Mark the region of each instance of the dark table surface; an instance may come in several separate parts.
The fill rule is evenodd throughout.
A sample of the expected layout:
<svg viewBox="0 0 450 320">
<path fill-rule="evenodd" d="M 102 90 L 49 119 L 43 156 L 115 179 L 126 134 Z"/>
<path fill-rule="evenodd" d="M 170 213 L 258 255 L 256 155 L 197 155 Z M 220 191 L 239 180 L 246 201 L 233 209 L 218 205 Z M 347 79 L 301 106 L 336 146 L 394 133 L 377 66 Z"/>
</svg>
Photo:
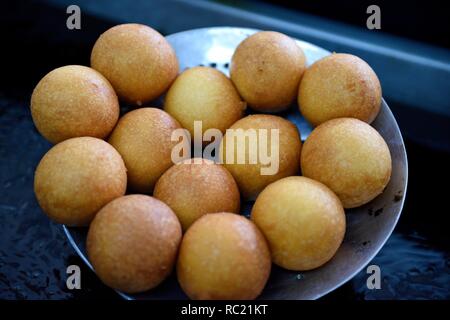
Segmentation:
<svg viewBox="0 0 450 320">
<path fill-rule="evenodd" d="M 25 11 L 21 5 L 9 5 L 1 14 L 2 60 L 0 83 L 0 299 L 120 299 L 116 293 L 102 284 L 77 255 L 66 239 L 61 226 L 52 222 L 43 214 L 36 201 L 33 191 L 33 175 L 38 162 L 51 145 L 40 136 L 32 123 L 29 107 L 29 101 L 32 90 L 42 76 L 53 68 L 68 64 L 79 64 L 88 65 L 90 49 L 99 34 L 116 23 L 88 17 L 82 22 L 89 27 L 72 34 L 59 26 L 65 26 L 65 15 L 53 8 L 30 3 Z M 405 206 L 398 225 L 391 237 L 372 263 L 381 266 L 382 288 L 378 290 L 368 290 L 366 284 L 367 274 L 364 270 L 348 283 L 323 298 L 327 300 L 396 299 L 450 299 L 450 259 L 449 252 L 450 236 L 448 230 L 448 186 L 450 153 L 438 151 L 417 143 L 414 139 L 406 136 L 405 140 L 409 161 L 409 183 Z M 81 267 L 82 290 L 69 290 L 66 286 L 66 267 L 74 264 Z M 395 105 L 390 107 L 397 116 Z M 403 118 L 397 117 L 401 127 Z"/>
</svg>

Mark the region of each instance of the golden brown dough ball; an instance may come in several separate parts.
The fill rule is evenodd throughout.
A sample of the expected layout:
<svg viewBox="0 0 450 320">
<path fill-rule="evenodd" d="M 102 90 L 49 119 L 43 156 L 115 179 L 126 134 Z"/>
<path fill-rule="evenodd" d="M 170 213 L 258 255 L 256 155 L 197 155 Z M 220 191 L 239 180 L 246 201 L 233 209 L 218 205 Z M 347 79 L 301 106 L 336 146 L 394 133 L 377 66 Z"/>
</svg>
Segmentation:
<svg viewBox="0 0 450 320">
<path fill-rule="evenodd" d="M 56 145 L 47 152 L 41 160 L 35 172 L 34 189 L 37 200 L 43 211 L 54 221 L 71 226 L 84 226 L 89 224 L 97 212 L 106 204 L 112 200 L 123 195 L 126 190 L 127 181 L 126 170 L 123 160 L 117 151 L 105 141 L 96 138 L 86 137 L 79 137 L 66 140 Z"/>
<path fill-rule="evenodd" d="M 264 112 L 276 112 L 287 108 L 293 101 L 297 95 L 299 83 L 305 68 L 305 56 L 302 50 L 293 39 L 281 33 L 270 31 L 262 31 L 251 35 L 239 44 L 232 58 L 230 72 L 231 78 L 240 94 L 243 98 L 253 109 Z"/>
<path fill-rule="evenodd" d="M 210 128 L 219 129 L 222 133 L 241 117 L 246 106 L 245 102 L 241 101 L 240 97 L 231 81 L 222 73 L 214 68 L 204 67 L 195 67 L 186 70 L 178 77 L 170 88 L 165 98 L 164 110 L 170 114 L 179 121 L 182 126 L 190 131 L 191 136 L 194 136 L 194 121 L 202 121 L 202 128 L 204 132 Z"/>
<path fill-rule="evenodd" d="M 328 121 L 315 128 L 304 144 L 301 157 L 301 167 L 303 175 L 322 182 L 335 192 L 342 202 L 345 208 L 351 208 L 360 206 L 370 201 L 382 192 L 390 180 L 391 170 L 391 158 L 389 149 L 385 141 L 377 131 L 365 122 L 352 118 L 341 118 Z"/>
<path fill-rule="evenodd" d="M 186 160 L 173 166 L 162 175 L 156 184 L 153 196 L 159 199 L 168 205 L 174 211 L 181 223 L 184 231 L 188 229 L 193 222 L 206 213 L 227 212 L 238 213 L 240 206 L 240 195 L 237 185 L 232 176 L 224 167 L 209 160 L 205 159 L 196 158 Z"/>
<path fill-rule="evenodd" d="M 345 231 L 345 213 L 339 198 L 327 187 L 321 183 L 305 177 L 296 176 L 282 179 L 270 184 L 258 197 L 251 212 L 251 219 L 260 229 L 268 241 L 274 263 L 289 270 L 302 271 L 310 270 L 321 266 L 331 259 L 338 249 L 343 239 Z"/>
<path fill-rule="evenodd" d="M 111 131 L 117 122 L 119 115 L 119 106 L 118 99 L 110 83 L 99 73 L 91 68 L 75 65 L 70 65 L 55 69 L 42 78 L 35 88 L 31 98 L 31 112 L 33 120 L 39 132 L 50 142 L 55 143 L 74 137 L 89 136 L 100 138 L 105 138 Z"/>
<path fill-rule="evenodd" d="M 380 109 L 382 96 L 380 83 L 373 69 L 363 60 L 353 55 L 347 54 L 332 54 L 316 62 L 305 71 L 299 88 L 298 99 L 299 107 L 302 114 L 312 125 L 316 126 L 328 120 L 343 117 L 348 117 L 357 118 L 368 123 L 372 122 L 378 114 Z"/>
<path fill-rule="evenodd" d="M 160 284 L 171 272 L 175 263 L 177 252 L 181 239 L 181 226 L 172 210 L 162 202 L 149 196 L 141 195 L 128 195 L 114 200 L 101 209 L 90 226 L 87 238 L 87 253 L 96 273 L 105 284 L 113 288 L 129 293 L 142 292 L 153 288 Z"/>
<path fill-rule="evenodd" d="M 191 299 L 202 300 L 230 300 L 255 299 L 262 291 L 269 277 L 271 266 L 271 260 L 269 248 L 264 237 L 255 225 L 245 217 L 230 213 L 215 213 L 202 216 L 188 229 L 181 243 L 177 265 L 177 272 L 178 280 L 183 290 Z"/>
<path fill-rule="evenodd" d="M 171 141 L 171 136 L 174 130 L 181 128 L 178 122 L 165 112 L 156 108 L 140 108 L 127 113 L 119 121 L 116 127 L 110 136 L 109 141 L 117 150 L 123 158 L 128 171 L 128 183 L 131 188 L 139 192 L 146 193 L 152 192 L 154 185 L 159 178 L 173 163 L 171 158 L 172 148 L 179 142 L 175 141 Z"/>
<path fill-rule="evenodd" d="M 162 35 L 150 27 L 139 24 L 121 24 L 109 29 L 100 36 L 94 46 L 91 55 L 91 66 L 100 72 L 109 80 L 121 99 L 127 102 L 139 106 L 158 97 L 168 89 L 178 73 L 178 62 L 174 50 Z"/>
<path fill-rule="evenodd" d="M 220 158 L 226 169 L 228 169 L 235 179 L 238 185 L 242 196 L 246 199 L 255 199 L 258 194 L 269 184 L 284 177 L 296 174 L 299 170 L 299 166 L 301 147 L 300 135 L 296 126 L 286 119 L 272 115 L 250 115 L 238 121 L 229 128 L 234 131 L 227 131 L 220 145 Z M 274 142 L 272 147 L 272 136 L 276 132 L 271 129 L 278 129 L 278 144 Z M 234 141 L 234 148 L 231 144 L 227 147 L 229 139 Z M 269 155 L 269 158 L 260 158 L 261 154 Z M 245 161 L 244 165 L 239 159 L 240 156 Z M 257 160 L 252 163 L 252 158 Z M 267 152 L 263 152 L 265 146 Z M 226 156 L 229 152 L 230 157 Z M 257 141 L 253 144 L 251 141 Z M 262 170 L 268 170 L 264 173 Z M 242 129 L 241 133 L 238 129 Z"/>
</svg>

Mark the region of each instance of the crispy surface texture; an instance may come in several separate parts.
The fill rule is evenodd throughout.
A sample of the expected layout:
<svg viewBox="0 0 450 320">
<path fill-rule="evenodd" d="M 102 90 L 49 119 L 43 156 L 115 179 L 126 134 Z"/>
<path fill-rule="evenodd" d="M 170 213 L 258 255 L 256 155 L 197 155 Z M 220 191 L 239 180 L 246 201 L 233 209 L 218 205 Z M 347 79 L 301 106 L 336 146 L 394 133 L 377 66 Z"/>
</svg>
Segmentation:
<svg viewBox="0 0 450 320">
<path fill-rule="evenodd" d="M 230 70 L 230 75 L 232 80 L 240 94 L 250 107 L 256 110 L 264 112 L 276 112 L 287 108 L 294 100 L 297 94 L 300 80 L 305 69 L 305 56 L 302 50 L 293 39 L 281 33 L 270 31 L 262 31 L 250 36 L 240 43 L 235 52 L 232 58 Z"/>
<path fill-rule="evenodd" d="M 272 255 L 273 263 L 290 270 L 301 271 L 309 270 L 319 267 L 331 259 L 338 249 L 343 239 L 345 231 L 345 213 L 339 198 L 327 187 L 321 183 L 305 177 L 295 176 L 279 180 L 269 185 L 258 197 L 252 210 L 251 219 L 260 229 L 268 241 Z"/>
<path fill-rule="evenodd" d="M 250 220 L 240 215 L 229 213 L 214 213 L 201 216 L 188 230 L 183 238 L 177 263 L 177 274 L 179 283 L 186 294 L 192 299 L 203 300 L 228 299 L 232 300 L 247 299 L 255 299 L 262 291 L 269 277 L 271 266 L 270 252 L 264 236 Z"/>
<path fill-rule="evenodd" d="M 178 120 L 183 127 L 189 130 L 191 136 L 194 136 L 194 121 L 202 121 L 202 128 L 205 131 L 211 128 L 219 129 L 222 133 L 234 123 L 242 117 L 246 104 L 242 101 L 233 84 L 223 73 L 213 68 L 207 67 L 195 67 L 186 70 L 178 77 L 170 88 L 165 98 L 164 106 L 164 110 Z"/>
<path fill-rule="evenodd" d="M 171 272 L 175 263 L 177 252 L 181 239 L 181 226 L 172 210 L 161 201 L 146 195 L 128 195 L 116 199 L 104 207 L 98 214 L 90 226 L 87 238 L 87 253 L 96 273 L 105 284 L 113 288 L 129 293 L 142 292 L 154 288 L 164 280 Z"/>
<path fill-rule="evenodd" d="M 46 139 L 54 144 L 73 137 L 88 136 L 104 138 L 111 132 L 117 122 L 119 115 L 119 106 L 118 99 L 110 83 L 99 72 L 87 67 L 75 65 L 70 65 L 55 69 L 42 78 L 35 88 L 31 98 L 31 112 L 33 120 L 38 130 Z"/>
<path fill-rule="evenodd" d="M 122 24 L 109 29 L 100 36 L 94 46 L 91 55 L 91 66 L 100 72 L 109 80 L 119 96 L 124 101 L 139 106 L 158 97 L 168 89 L 178 73 L 178 62 L 174 50 L 162 35 L 150 27 L 139 24 Z"/>
<path fill-rule="evenodd" d="M 301 157 L 301 167 L 303 175 L 322 182 L 335 192 L 341 200 L 345 208 L 351 208 L 360 206 L 372 200 L 382 192 L 390 180 L 392 165 L 390 151 L 385 141 L 377 131 L 365 122 L 352 118 L 340 118 L 327 121 L 314 129 L 304 144 Z"/>
<path fill-rule="evenodd" d="M 143 193 L 151 193 L 156 182 L 159 178 L 173 163 L 171 157 L 172 148 L 179 142 L 171 140 L 171 135 L 174 130 L 181 128 L 178 122 L 165 112 L 156 108 L 140 108 L 127 113 L 119 121 L 116 127 L 109 138 L 109 142 L 116 148 L 123 158 L 128 171 L 128 182 L 130 187 L 134 190 Z"/>
<path fill-rule="evenodd" d="M 38 166 L 35 173 L 34 186 L 35 194 L 39 204 L 45 213 L 56 222 L 72 226 L 84 226 L 89 224 L 97 212 L 106 204 L 112 200 L 123 195 L 126 191 L 127 179 L 125 165 L 119 153 L 105 141 L 96 138 L 86 137 L 80 137 L 67 140 L 56 145 L 45 154 Z"/>
<path fill-rule="evenodd" d="M 239 138 L 235 138 L 230 132 L 226 133 L 221 143 L 220 148 L 222 162 L 226 169 L 228 169 L 238 184 L 241 194 L 246 199 L 255 199 L 258 194 L 269 184 L 279 179 L 298 173 L 301 149 L 301 144 L 300 135 L 297 128 L 294 124 L 287 120 L 278 116 L 258 114 L 260 115 L 250 115 L 239 120 L 229 129 L 243 129 L 243 135 L 253 129 L 256 134 L 257 140 L 257 150 L 252 151 L 257 154 L 262 150 L 263 143 L 260 140 L 260 130 L 267 130 L 267 149 L 271 154 L 271 129 L 279 129 L 279 162 L 278 173 L 271 175 L 261 175 L 261 168 L 270 166 L 261 162 L 259 155 L 256 163 L 251 163 L 250 151 L 254 148 L 250 148 L 250 139 L 246 139 L 244 144 L 237 143 Z M 227 147 L 227 139 L 234 139 L 234 149 Z M 245 155 L 245 164 L 238 163 L 238 158 L 240 154 Z M 226 154 L 229 148 L 231 151 L 231 159 L 233 163 L 228 163 Z"/>
<path fill-rule="evenodd" d="M 185 232 L 193 222 L 206 213 L 225 212 L 238 213 L 240 206 L 240 196 L 237 184 L 232 176 L 224 167 L 209 160 L 203 159 L 188 159 L 180 163 L 174 165 L 164 173 L 158 181 L 155 187 L 153 196 L 159 199 L 168 205 L 174 211 L 181 223 Z"/>
<path fill-rule="evenodd" d="M 301 113 L 312 125 L 316 126 L 328 120 L 343 117 L 350 117 L 359 119 L 368 123 L 372 122 L 378 114 L 380 109 L 382 93 L 379 79 L 371 67 L 364 61 L 358 57 L 348 54 L 332 54 L 316 62 L 306 70 L 301 81 L 298 94 L 298 102 Z"/>
</svg>

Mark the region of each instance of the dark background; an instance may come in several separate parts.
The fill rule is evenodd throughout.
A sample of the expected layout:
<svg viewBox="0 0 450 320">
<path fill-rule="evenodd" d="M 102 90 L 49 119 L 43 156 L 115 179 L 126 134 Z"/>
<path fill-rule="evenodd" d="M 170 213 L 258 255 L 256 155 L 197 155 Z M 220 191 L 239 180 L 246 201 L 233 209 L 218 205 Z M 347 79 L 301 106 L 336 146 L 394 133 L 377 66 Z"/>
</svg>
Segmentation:
<svg viewBox="0 0 450 320">
<path fill-rule="evenodd" d="M 426 1 L 420 0 L 398 1 L 392 1 L 386 0 L 382 1 L 352 0 L 329 1 L 321 0 L 311 1 L 265 0 L 264 2 L 271 3 L 320 16 L 343 22 L 356 26 L 364 26 L 368 15 L 360 14 L 365 12 L 368 6 L 374 4 L 380 6 L 382 13 L 382 27 L 381 32 L 404 37 L 444 47 L 450 47 L 450 25 L 449 12 L 447 8 L 446 1 Z"/>
<path fill-rule="evenodd" d="M 1 41 L 0 74 L 0 299 L 119 299 L 118 295 L 112 290 L 102 285 L 93 273 L 87 268 L 68 243 L 60 226 L 52 222 L 42 213 L 35 200 L 32 188 L 34 168 L 50 146 L 34 129 L 29 110 L 29 101 L 32 90 L 39 80 L 52 69 L 67 64 L 89 65 L 90 50 L 98 35 L 113 25 L 128 21 L 107 13 L 114 8 L 105 4 L 103 14 L 82 11 L 82 30 L 67 31 L 65 5 L 55 5 L 55 1 L 13 1 L 0 4 L 0 37 Z M 448 190 L 450 155 L 450 120 L 448 112 L 438 112 L 426 103 L 411 104 L 389 94 L 384 96 L 397 119 L 404 135 L 409 161 L 409 182 L 405 206 L 398 225 L 393 234 L 373 262 L 381 267 L 383 280 L 381 290 L 367 290 L 364 270 L 352 280 L 322 299 L 329 300 L 395 299 L 450 299 L 449 219 Z M 379 1 L 375 3 L 364 1 L 317 1 L 264 1 L 260 2 L 218 1 L 214 3 L 273 17 L 301 14 L 312 24 L 324 18 L 331 23 L 338 23 L 343 33 L 348 30 L 349 37 L 361 30 L 365 30 L 365 10 L 369 4 L 379 4 L 382 12 L 382 30 L 376 30 L 378 39 L 390 41 L 394 38 L 405 44 L 404 50 L 410 52 L 434 52 L 444 75 L 450 64 L 450 16 L 442 1 Z M 186 14 L 172 10 L 171 19 L 156 23 L 158 12 L 156 8 L 145 22 L 164 34 L 188 26 Z M 65 285 L 67 265 L 76 264 L 82 268 L 82 290 L 69 291 Z M 220 20 L 230 25 L 236 25 L 234 18 L 229 18 L 225 9 Z M 159 10 L 163 10 L 165 5 L 175 7 L 174 1 L 157 2 Z M 199 13 L 195 18 L 200 24 L 210 18 Z M 446 91 L 438 92 L 444 100 L 450 91 L 450 81 Z M 375 69 L 382 79 L 384 70 L 382 65 Z M 122 1 L 132 7 L 141 1 Z M 420 81 L 420 72 L 412 81 Z M 389 92 L 389 82 L 382 90 Z M 429 80 L 430 92 L 435 84 Z"/>
</svg>

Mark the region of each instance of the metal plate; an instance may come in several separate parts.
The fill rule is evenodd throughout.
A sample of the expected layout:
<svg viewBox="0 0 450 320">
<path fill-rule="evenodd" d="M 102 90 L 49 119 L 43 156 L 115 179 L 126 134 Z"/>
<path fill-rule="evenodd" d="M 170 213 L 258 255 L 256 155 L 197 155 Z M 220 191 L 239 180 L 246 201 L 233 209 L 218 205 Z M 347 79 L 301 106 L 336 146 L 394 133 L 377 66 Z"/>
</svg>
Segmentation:
<svg viewBox="0 0 450 320">
<path fill-rule="evenodd" d="M 301 273 L 289 271 L 273 266 L 272 273 L 260 299 L 316 299 L 330 292 L 352 278 L 368 264 L 382 247 L 392 232 L 400 216 L 406 192 L 408 171 L 406 153 L 401 134 L 395 119 L 385 101 L 383 99 L 380 113 L 372 124 L 386 140 L 392 156 L 392 177 L 384 192 L 368 204 L 358 208 L 347 210 L 347 229 L 344 241 L 333 259 L 318 269 Z M 228 69 L 232 54 L 239 43 L 248 36 L 258 31 L 253 29 L 217 27 L 186 31 L 170 35 L 166 38 L 174 48 L 178 57 L 181 70 L 198 65 L 213 66 L 228 75 Z M 145 293 L 130 295 L 119 292 L 125 299 L 183 299 L 187 298 L 177 283 L 176 276 L 173 274 L 158 287 Z M 87 258 L 85 248 L 86 228 L 68 228 L 64 226 L 64 230 L 72 246 L 92 270 L 92 267 Z M 297 107 L 293 105 L 290 109 L 280 114 L 295 123 L 301 132 L 304 141 L 311 131 L 311 127 L 301 116 Z M 321 58 L 330 54 L 330 52 L 309 43 L 298 40 L 298 44 L 304 51 L 309 65 Z M 252 202 L 243 203 L 241 213 L 248 216 L 251 210 Z"/>
</svg>

